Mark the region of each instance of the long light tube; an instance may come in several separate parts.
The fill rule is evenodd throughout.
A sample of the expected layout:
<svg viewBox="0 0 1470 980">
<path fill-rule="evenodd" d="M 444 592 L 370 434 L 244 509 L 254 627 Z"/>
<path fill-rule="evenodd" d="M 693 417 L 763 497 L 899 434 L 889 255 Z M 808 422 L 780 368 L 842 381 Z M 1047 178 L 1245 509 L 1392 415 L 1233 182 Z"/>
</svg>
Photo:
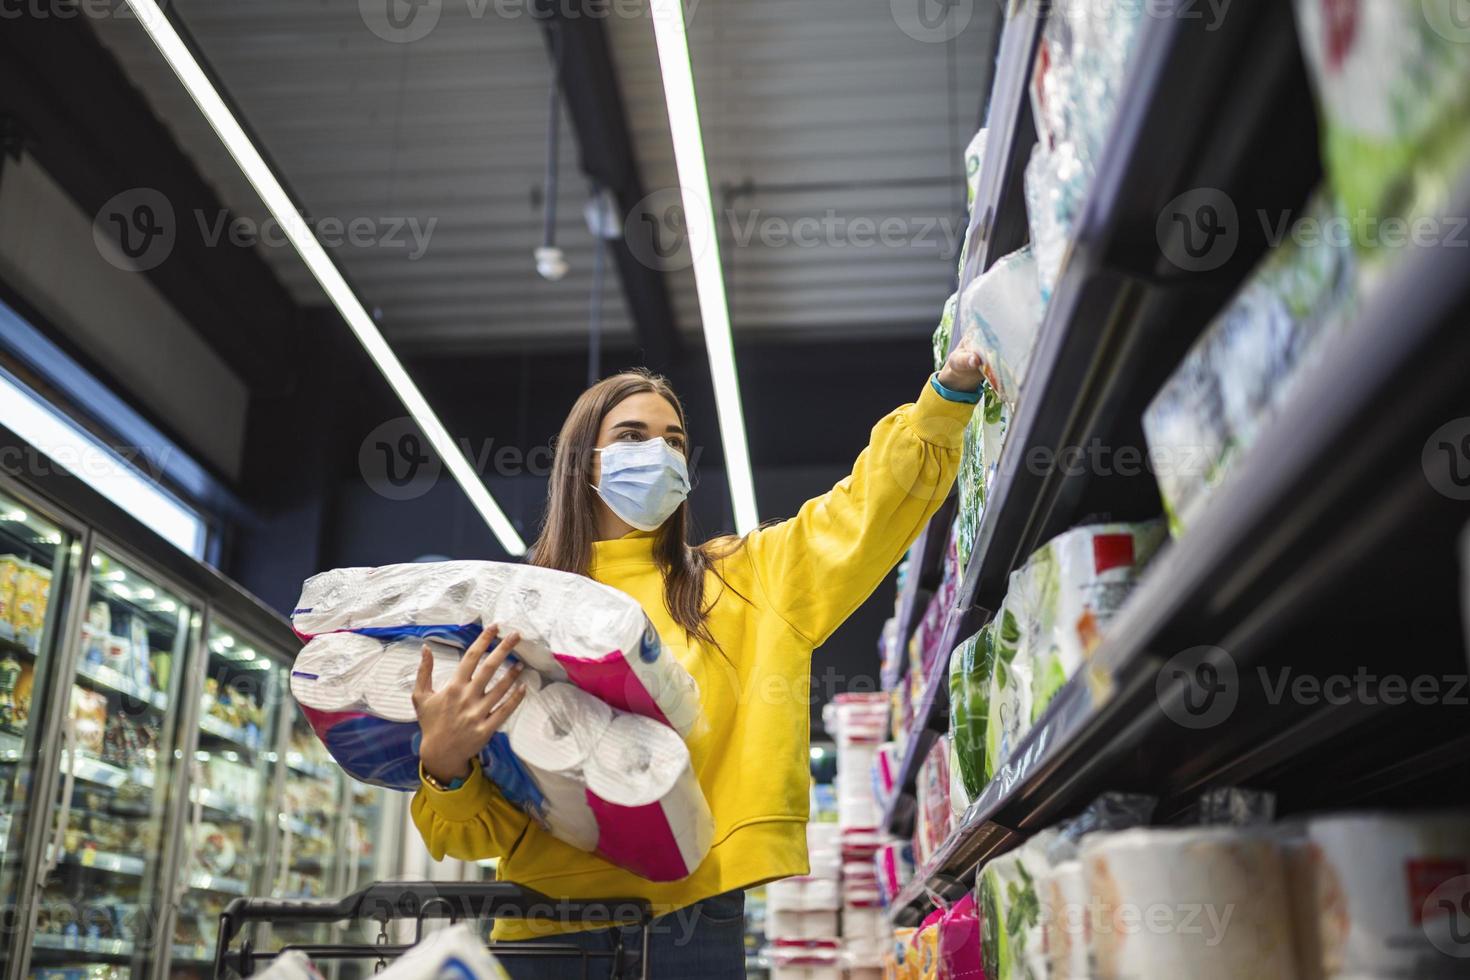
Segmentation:
<svg viewBox="0 0 1470 980">
<path fill-rule="evenodd" d="M 155 0 L 127 0 L 135 15 L 236 162 L 286 236 L 466 495 L 507 552 L 517 556 L 525 554 L 525 543 L 403 367 L 368 312 L 294 206 L 287 193 Z"/>
<path fill-rule="evenodd" d="M 743 534 L 757 527 L 758 515 L 732 341 L 730 321 L 687 38 L 682 0 L 651 0 L 654 28 L 689 244 L 693 253 L 693 269 L 711 373 L 737 533 Z"/>
</svg>

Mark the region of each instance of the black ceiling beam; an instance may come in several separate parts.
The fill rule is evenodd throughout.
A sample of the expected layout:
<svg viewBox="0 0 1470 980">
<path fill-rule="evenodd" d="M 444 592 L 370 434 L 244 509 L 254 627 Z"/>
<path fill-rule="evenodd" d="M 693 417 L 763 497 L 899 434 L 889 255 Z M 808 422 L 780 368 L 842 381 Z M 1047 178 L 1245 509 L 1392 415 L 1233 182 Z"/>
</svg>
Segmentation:
<svg viewBox="0 0 1470 980">
<path fill-rule="evenodd" d="M 629 216 L 647 208 L 644 191 L 605 29 L 606 5 L 592 0 L 538 0 L 536 9 L 553 63 L 559 65 L 560 90 L 577 136 L 581 168 L 588 177 L 612 193 L 619 216 Z M 646 367 L 662 371 L 670 369 L 680 353 L 679 337 L 665 272 L 640 260 L 623 237 L 609 243 Z M 625 228 L 644 229 L 644 221 L 625 221 Z"/>
<path fill-rule="evenodd" d="M 288 364 L 298 307 L 254 249 L 222 245 L 213 248 L 198 231 L 196 212 L 212 221 L 229 212 L 113 57 L 97 38 L 84 17 L 34 16 L 28 13 L 9 20 L 0 35 L 0 114 L 18 126 L 25 150 L 86 214 L 94 215 L 116 194 L 139 187 L 156 188 L 168 198 L 174 213 L 176 240 L 166 260 L 142 273 L 253 390 L 277 388 L 282 364 Z"/>
</svg>

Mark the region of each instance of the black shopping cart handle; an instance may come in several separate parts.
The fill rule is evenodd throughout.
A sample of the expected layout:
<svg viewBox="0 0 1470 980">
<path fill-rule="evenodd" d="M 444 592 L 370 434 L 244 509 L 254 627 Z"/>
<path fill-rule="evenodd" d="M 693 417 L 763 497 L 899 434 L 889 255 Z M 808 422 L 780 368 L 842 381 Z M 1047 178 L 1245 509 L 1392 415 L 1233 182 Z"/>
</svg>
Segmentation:
<svg viewBox="0 0 1470 980">
<path fill-rule="evenodd" d="M 252 922 L 319 924 L 356 920 L 385 922 L 400 919 L 413 919 L 421 924 L 424 919 L 478 920 L 506 918 L 578 923 L 580 928 L 604 928 L 612 926 L 647 926 L 652 917 L 650 904 L 646 899 L 558 900 L 512 882 L 462 882 L 414 881 L 376 883 L 339 899 L 234 898 L 221 913 L 216 960 L 216 977 L 230 959 L 251 956 L 248 948 L 232 955 L 228 949 L 245 924 Z"/>
</svg>

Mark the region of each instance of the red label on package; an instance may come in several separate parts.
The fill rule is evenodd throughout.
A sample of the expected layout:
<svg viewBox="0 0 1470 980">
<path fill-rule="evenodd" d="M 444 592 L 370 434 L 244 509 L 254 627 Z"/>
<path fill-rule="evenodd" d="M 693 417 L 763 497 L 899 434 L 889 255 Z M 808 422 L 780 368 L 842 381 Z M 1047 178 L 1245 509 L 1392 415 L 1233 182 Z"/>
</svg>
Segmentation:
<svg viewBox="0 0 1470 980">
<path fill-rule="evenodd" d="M 1432 918 L 1447 911 L 1442 908 L 1425 908 L 1430 896 L 1441 886 L 1455 878 L 1470 874 L 1470 859 L 1464 858 L 1444 859 L 1411 859 L 1405 863 L 1411 917 L 1414 925 L 1421 925 L 1426 918 Z"/>
<path fill-rule="evenodd" d="M 1132 534 L 1107 534 L 1096 536 L 1093 541 L 1095 572 L 1101 574 L 1111 569 L 1122 566 L 1133 566 L 1135 558 L 1134 541 Z"/>
</svg>

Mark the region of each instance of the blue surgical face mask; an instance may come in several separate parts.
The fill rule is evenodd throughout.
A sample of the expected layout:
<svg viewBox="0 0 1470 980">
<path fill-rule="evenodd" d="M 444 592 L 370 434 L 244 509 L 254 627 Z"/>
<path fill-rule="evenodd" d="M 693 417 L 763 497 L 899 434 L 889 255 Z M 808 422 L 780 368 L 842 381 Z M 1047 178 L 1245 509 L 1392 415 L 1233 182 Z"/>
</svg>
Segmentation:
<svg viewBox="0 0 1470 980">
<path fill-rule="evenodd" d="M 633 527 L 647 532 L 659 528 L 687 497 L 690 487 L 687 465 L 683 456 L 661 437 L 635 442 L 618 442 L 595 451 L 601 453 L 601 485 L 593 488 L 616 515 Z"/>
</svg>

